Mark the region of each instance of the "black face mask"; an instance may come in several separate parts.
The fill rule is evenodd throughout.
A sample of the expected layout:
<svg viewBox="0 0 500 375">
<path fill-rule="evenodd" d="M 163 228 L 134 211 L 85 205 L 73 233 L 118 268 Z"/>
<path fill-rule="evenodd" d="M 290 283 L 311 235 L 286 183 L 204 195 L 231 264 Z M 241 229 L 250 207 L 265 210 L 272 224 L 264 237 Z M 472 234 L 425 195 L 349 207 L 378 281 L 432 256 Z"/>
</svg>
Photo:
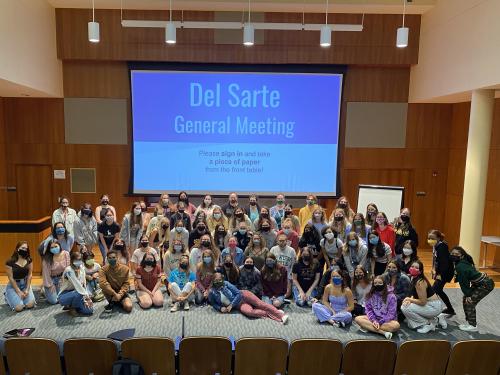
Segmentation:
<svg viewBox="0 0 500 375">
<path fill-rule="evenodd" d="M 124 249 L 124 245 L 116 245 L 112 247 L 114 248 L 113 249 L 118 251 L 122 251 Z"/>
<path fill-rule="evenodd" d="M 243 218 L 243 213 L 239 213 L 234 215 L 237 217 L 238 218 Z"/>
<path fill-rule="evenodd" d="M 401 221 L 404 223 L 408 223 L 410 220 L 411 219 L 407 216 L 405 215 L 401 215 L 403 216 L 400 216 Z"/>
<path fill-rule="evenodd" d="M 460 261 L 461 260 L 461 256 L 454 255 L 450 255 L 450 257 L 449 257 L 452 262 L 456 263 Z"/>
<path fill-rule="evenodd" d="M 91 216 L 92 212 L 92 210 L 88 209 L 83 209 L 82 212 L 82 214 L 87 216 Z"/>
<path fill-rule="evenodd" d="M 264 218 L 268 218 L 269 216 L 269 214 L 267 213 L 261 213 L 261 217 Z"/>
<path fill-rule="evenodd" d="M 109 201 L 108 200 L 104 200 L 100 203 L 102 203 L 102 205 L 108 205 L 109 203 Z"/>
<path fill-rule="evenodd" d="M 156 264 L 157 263 L 153 260 L 147 260 L 144 262 L 145 266 L 149 266 L 154 267 Z"/>
<path fill-rule="evenodd" d="M 309 262 L 311 260 L 311 256 L 309 255 L 305 255 L 302 257 L 303 261 Z"/>
<path fill-rule="evenodd" d="M 252 270 L 254 267 L 254 265 L 252 264 L 244 264 L 244 268 L 248 270 Z"/>
<path fill-rule="evenodd" d="M 188 267 L 188 263 L 180 263 L 180 268 L 184 270 L 186 270 Z"/>
<path fill-rule="evenodd" d="M 292 212 L 290 211 L 285 211 L 285 217 L 289 217 L 287 216 L 291 215 Z"/>
<path fill-rule="evenodd" d="M 168 225 L 162 225 L 162 229 L 164 230 L 168 229 Z"/>
<path fill-rule="evenodd" d="M 376 292 L 380 292 L 384 290 L 384 285 L 374 285 L 373 287 Z"/>
<path fill-rule="evenodd" d="M 141 246 L 145 248 L 146 247 L 148 247 L 149 243 L 145 241 L 143 241 L 142 243 L 141 241 Z"/>
<path fill-rule="evenodd" d="M 231 262 L 225 262 L 224 265 L 229 268 L 230 267 L 234 266 L 233 265 L 233 263 Z"/>
<path fill-rule="evenodd" d="M 346 209 L 347 208 L 347 204 L 343 203 L 340 203 L 338 207 L 342 209 Z"/>
<path fill-rule="evenodd" d="M 255 206 L 256 204 L 256 202 L 250 202 L 248 203 L 252 206 Z"/>
<path fill-rule="evenodd" d="M 270 230 L 270 227 L 262 227 L 262 229 L 261 227 L 262 231 L 267 232 Z"/>
<path fill-rule="evenodd" d="M 28 250 L 20 249 L 19 248 L 18 253 L 21 257 L 26 258 L 28 255 Z"/>
<path fill-rule="evenodd" d="M 199 232 L 204 232 L 206 229 L 206 227 L 204 226 L 198 226 L 197 228 Z"/>
<path fill-rule="evenodd" d="M 206 241 L 201 241 L 201 246 L 208 248 L 211 247 L 211 243 L 212 242 L 208 241 L 204 240 Z"/>
<path fill-rule="evenodd" d="M 337 222 L 342 222 L 344 219 L 344 217 L 342 216 L 335 216 L 334 220 Z"/>
</svg>

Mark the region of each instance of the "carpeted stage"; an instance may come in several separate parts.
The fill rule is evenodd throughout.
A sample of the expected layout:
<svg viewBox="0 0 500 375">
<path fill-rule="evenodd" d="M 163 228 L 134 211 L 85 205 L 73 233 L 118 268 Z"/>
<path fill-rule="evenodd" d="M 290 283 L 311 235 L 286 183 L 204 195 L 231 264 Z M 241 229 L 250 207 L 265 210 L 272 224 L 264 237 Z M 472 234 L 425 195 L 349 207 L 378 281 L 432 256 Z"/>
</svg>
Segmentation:
<svg viewBox="0 0 500 375">
<path fill-rule="evenodd" d="M 112 313 L 104 312 L 105 301 L 96 304 L 94 315 L 90 317 L 72 317 L 58 305 L 50 306 L 35 293 L 38 303 L 35 309 L 16 314 L 5 304 L 0 305 L 0 334 L 15 328 L 35 327 L 33 337 L 52 338 L 61 344 L 65 339 L 79 337 L 92 337 L 103 338 L 115 331 L 128 328 L 136 328 L 136 337 L 147 336 L 160 336 L 174 339 L 182 335 L 182 320 L 184 316 L 184 336 L 223 336 L 238 339 L 242 337 L 278 337 L 291 341 L 301 338 L 326 338 L 337 339 L 344 343 L 356 339 L 385 339 L 379 335 L 360 332 L 355 324 L 343 329 L 319 324 L 310 308 L 300 308 L 293 304 L 286 306 L 284 310 L 290 317 L 289 324 L 283 325 L 268 319 L 256 320 L 248 319 L 236 311 L 229 314 L 217 313 L 211 306 L 191 307 L 191 311 L 171 313 L 169 303 L 158 309 L 143 310 L 135 303 L 132 313 L 127 314 L 117 310 Z M 420 334 L 410 329 L 404 324 L 399 332 L 392 339 L 398 343 L 408 340 L 421 339 L 445 339 L 453 342 L 476 339 L 500 339 L 500 290 L 496 289 L 478 305 L 478 321 L 479 333 L 469 333 L 460 331 L 457 326 L 465 321 L 461 301 L 462 295 L 459 289 L 446 289 L 457 312 L 457 316 L 450 319 L 448 328 L 444 330 L 440 329 L 425 335 Z M 0 290 L 3 296 L 4 285 Z"/>
</svg>

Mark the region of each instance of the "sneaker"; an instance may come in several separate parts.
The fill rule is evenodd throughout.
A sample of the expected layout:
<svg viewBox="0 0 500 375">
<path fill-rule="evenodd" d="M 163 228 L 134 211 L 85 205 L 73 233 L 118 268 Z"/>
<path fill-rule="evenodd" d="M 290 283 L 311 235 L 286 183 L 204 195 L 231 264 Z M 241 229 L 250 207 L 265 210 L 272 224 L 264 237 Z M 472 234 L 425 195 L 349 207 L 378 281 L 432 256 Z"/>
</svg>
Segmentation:
<svg viewBox="0 0 500 375">
<path fill-rule="evenodd" d="M 358 329 L 360 332 L 367 333 L 368 331 L 360 326 L 358 324 Z"/>
<path fill-rule="evenodd" d="M 289 319 L 289 315 L 285 315 L 287 314 L 283 315 L 281 319 L 283 324 L 285 325 L 285 323 L 286 325 Z"/>
<path fill-rule="evenodd" d="M 446 329 L 448 326 L 446 319 L 446 318 L 445 314 L 442 313 L 438 315 L 438 324 L 442 329 Z"/>
<path fill-rule="evenodd" d="M 113 308 L 113 304 L 110 303 L 108 304 L 104 307 L 104 311 L 107 312 L 112 312 Z"/>
<path fill-rule="evenodd" d="M 389 340 L 392 339 L 392 333 L 390 332 L 385 332 L 384 334 L 385 338 Z"/>
<path fill-rule="evenodd" d="M 456 313 L 452 308 L 451 310 L 447 308 L 446 309 L 442 311 L 442 315 L 443 314 L 450 316 L 456 315 Z"/>
<path fill-rule="evenodd" d="M 177 302 L 175 302 L 170 310 L 170 312 L 177 312 L 179 308 L 179 303 Z"/>
<path fill-rule="evenodd" d="M 478 332 L 478 330 L 477 326 L 474 326 L 467 323 L 468 324 L 463 324 L 459 325 L 459 329 L 463 331 L 472 332 Z"/>
<path fill-rule="evenodd" d="M 346 326 L 345 322 L 341 321 L 339 323 L 338 321 L 338 325 L 342 328 L 345 328 Z"/>
<path fill-rule="evenodd" d="M 189 311 L 190 309 L 189 302 L 185 302 L 184 305 L 183 309 L 185 310 L 183 311 Z"/>
<path fill-rule="evenodd" d="M 427 333 L 431 331 L 434 331 L 436 327 L 435 324 L 431 323 L 432 324 L 425 325 L 418 329 L 417 328 L 417 332 L 423 334 Z"/>
</svg>

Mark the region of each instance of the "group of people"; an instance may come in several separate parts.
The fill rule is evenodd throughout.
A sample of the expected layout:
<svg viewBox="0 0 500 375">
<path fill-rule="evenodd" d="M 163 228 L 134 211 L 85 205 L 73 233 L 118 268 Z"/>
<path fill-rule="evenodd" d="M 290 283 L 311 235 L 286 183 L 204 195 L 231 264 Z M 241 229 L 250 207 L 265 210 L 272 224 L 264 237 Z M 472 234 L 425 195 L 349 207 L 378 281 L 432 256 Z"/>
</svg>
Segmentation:
<svg viewBox="0 0 500 375">
<path fill-rule="evenodd" d="M 119 225 L 116 212 L 107 195 L 101 197 L 100 205 L 94 209 L 90 203 L 84 203 L 77 212 L 70 207 L 68 198 L 60 197 L 60 207 L 53 212 L 52 234 L 38 246 L 38 255 L 42 257 L 43 295 L 48 304 L 60 304 L 72 314 L 89 315 L 93 313 L 93 303 L 107 299 L 105 310 L 112 311 L 115 305 L 130 313 L 133 307 L 132 293 L 142 309 L 164 306 L 162 286 L 166 286 L 172 304 L 170 311 L 189 310 L 191 305 L 208 303 L 223 314 L 236 309 L 248 317 L 267 318 L 286 324 L 289 317 L 282 311 L 283 305 L 292 301 L 303 308 L 310 307 L 318 320 L 336 327 L 344 327 L 355 320 L 360 330 L 374 332 L 390 338 L 403 321 L 411 328 L 423 334 L 447 326 L 446 318 L 456 313 L 443 287 L 455 277 L 464 294 L 463 303 L 467 323 L 459 326 L 464 331 L 477 331 L 475 306 L 495 287 L 493 281 L 484 273 L 477 271 L 469 254 L 459 246 L 450 251 L 443 235 L 439 230 L 430 230 L 426 241 L 433 248 L 432 284 L 425 275 L 423 263 L 418 258 L 418 235 L 411 223 L 410 211 L 405 207 L 392 222 L 372 203 L 367 206 L 366 213 L 354 213 L 346 197 L 340 197 L 329 219 L 313 194 L 306 197 L 306 204 L 295 216 L 283 193 L 276 196 L 276 204 L 270 208 L 258 205 L 258 196 L 250 195 L 247 206 L 241 205 L 236 193 L 231 193 L 225 206 L 214 205 L 211 194 L 205 195 L 202 203 L 197 207 L 190 202 L 187 193 L 181 191 L 175 204 L 168 194 L 162 194 L 151 215 L 145 202 L 135 202 Z M 36 306 L 31 287 L 32 261 L 30 250 L 26 242 L 20 242 L 6 264 L 9 281 L 5 294 L 8 305 L 17 312 Z M 93 248 L 98 246 L 102 255 L 102 265 L 94 260 Z"/>
</svg>

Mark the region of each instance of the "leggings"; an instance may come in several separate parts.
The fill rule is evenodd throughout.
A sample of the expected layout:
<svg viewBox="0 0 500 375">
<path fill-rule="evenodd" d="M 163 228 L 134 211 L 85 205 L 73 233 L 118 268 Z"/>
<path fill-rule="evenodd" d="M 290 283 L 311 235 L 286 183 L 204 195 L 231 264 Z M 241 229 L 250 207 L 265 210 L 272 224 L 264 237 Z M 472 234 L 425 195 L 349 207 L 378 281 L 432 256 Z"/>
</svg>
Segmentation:
<svg viewBox="0 0 500 375">
<path fill-rule="evenodd" d="M 443 289 L 446 283 L 446 281 L 436 279 L 433 285 L 433 289 L 435 293 L 439 296 L 449 311 L 454 311 L 454 309 L 451 303 L 449 298 Z"/>
<path fill-rule="evenodd" d="M 281 321 L 284 313 L 272 305 L 264 302 L 252 293 L 246 290 L 242 290 L 242 301 L 239 307 L 240 312 L 244 315 L 250 317 L 259 318 L 263 318 L 268 317 L 273 320 L 277 321 Z"/>
</svg>

